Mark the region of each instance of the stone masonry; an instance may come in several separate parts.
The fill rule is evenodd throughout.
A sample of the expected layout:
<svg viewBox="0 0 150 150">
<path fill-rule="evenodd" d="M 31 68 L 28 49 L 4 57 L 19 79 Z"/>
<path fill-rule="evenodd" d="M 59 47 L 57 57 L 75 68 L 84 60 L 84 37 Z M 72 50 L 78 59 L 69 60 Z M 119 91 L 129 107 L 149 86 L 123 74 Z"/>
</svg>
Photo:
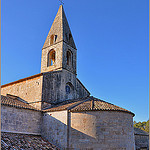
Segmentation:
<svg viewBox="0 0 150 150">
<path fill-rule="evenodd" d="M 41 107 L 41 103 L 37 103 L 35 102 L 39 102 L 41 101 L 42 91 L 42 82 L 43 78 L 42 74 L 38 74 L 38 75 L 19 80 L 15 82 L 4 85 L 1 88 L 1 94 L 6 96 L 6 94 L 10 94 L 15 95 L 28 102 L 29 103 L 33 102 L 32 103 L 33 106 L 40 109 Z"/>
<path fill-rule="evenodd" d="M 33 110 L 23 109 L 12 107 L 6 106 L 2 106 L 1 109 L 1 125 L 2 123 L 1 130 L 3 132 L 21 133 L 32 134 L 40 135 L 41 134 L 42 120 L 42 116 L 41 112 L 40 112 Z"/>
</svg>

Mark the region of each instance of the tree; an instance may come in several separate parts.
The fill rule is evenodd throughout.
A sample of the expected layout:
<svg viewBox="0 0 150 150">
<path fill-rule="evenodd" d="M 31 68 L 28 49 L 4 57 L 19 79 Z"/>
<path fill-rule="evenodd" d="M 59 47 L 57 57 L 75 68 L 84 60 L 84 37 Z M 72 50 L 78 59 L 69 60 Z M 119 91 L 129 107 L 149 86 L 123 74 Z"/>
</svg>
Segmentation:
<svg viewBox="0 0 150 150">
<path fill-rule="evenodd" d="M 149 132 L 149 119 L 146 123 L 145 131 L 148 132 Z"/>
<path fill-rule="evenodd" d="M 134 127 L 138 128 L 144 131 L 149 132 L 149 119 L 146 123 L 145 121 L 142 122 L 138 122 L 138 124 L 135 120 L 134 123 L 133 122 L 134 126 Z"/>
</svg>

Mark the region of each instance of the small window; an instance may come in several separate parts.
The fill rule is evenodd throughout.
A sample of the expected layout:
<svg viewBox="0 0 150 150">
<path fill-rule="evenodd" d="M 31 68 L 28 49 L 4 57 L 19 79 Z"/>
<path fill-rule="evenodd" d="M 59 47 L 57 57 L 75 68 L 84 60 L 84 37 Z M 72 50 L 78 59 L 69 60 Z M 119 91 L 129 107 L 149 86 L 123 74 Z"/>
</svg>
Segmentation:
<svg viewBox="0 0 150 150">
<path fill-rule="evenodd" d="M 56 51 L 52 50 L 48 53 L 48 61 L 47 66 L 51 66 L 54 65 L 55 61 L 55 52 Z"/>
<path fill-rule="evenodd" d="M 68 85 L 66 85 L 66 94 L 69 94 L 70 92 L 70 86 Z"/>
<path fill-rule="evenodd" d="M 66 55 L 67 61 L 67 65 L 70 66 L 72 65 L 72 54 L 70 50 L 68 50 Z"/>
<path fill-rule="evenodd" d="M 55 35 L 55 43 L 57 39 L 57 35 Z"/>
<path fill-rule="evenodd" d="M 72 37 L 71 32 L 69 35 L 69 41 L 71 41 Z"/>
<path fill-rule="evenodd" d="M 69 35 L 69 39 L 68 43 L 71 44 L 72 44 L 73 40 L 71 33 Z"/>
<path fill-rule="evenodd" d="M 74 88 L 74 87 L 71 82 L 67 82 L 69 83 L 66 83 L 66 88 L 65 86 L 66 94 L 71 94 L 73 92 Z"/>
<path fill-rule="evenodd" d="M 54 44 L 54 35 L 51 35 L 50 38 L 50 45 Z"/>
</svg>

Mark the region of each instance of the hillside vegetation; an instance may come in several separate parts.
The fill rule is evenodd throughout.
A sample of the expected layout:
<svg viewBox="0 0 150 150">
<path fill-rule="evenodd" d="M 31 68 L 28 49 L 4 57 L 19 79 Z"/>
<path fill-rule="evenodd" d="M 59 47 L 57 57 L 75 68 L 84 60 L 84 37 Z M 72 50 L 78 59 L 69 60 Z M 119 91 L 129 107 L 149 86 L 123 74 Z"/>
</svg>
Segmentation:
<svg viewBox="0 0 150 150">
<path fill-rule="evenodd" d="M 146 122 L 147 121 L 139 122 L 134 121 L 134 127 L 138 128 L 147 132 L 148 134 L 149 132 L 149 120 Z"/>
</svg>

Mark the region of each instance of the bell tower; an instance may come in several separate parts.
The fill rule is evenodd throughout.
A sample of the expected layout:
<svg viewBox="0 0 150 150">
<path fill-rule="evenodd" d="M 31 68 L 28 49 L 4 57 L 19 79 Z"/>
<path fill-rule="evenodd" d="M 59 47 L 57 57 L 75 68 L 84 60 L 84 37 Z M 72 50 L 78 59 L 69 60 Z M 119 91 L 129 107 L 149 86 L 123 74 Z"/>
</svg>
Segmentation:
<svg viewBox="0 0 150 150">
<path fill-rule="evenodd" d="M 76 74 L 76 48 L 69 26 L 64 10 L 62 5 L 60 5 L 59 9 L 51 27 L 42 49 L 41 69 L 41 72 L 46 72 L 62 70 L 66 70 L 74 74 Z"/>
<path fill-rule="evenodd" d="M 42 95 L 42 101 L 45 102 L 52 104 L 58 103 L 69 99 L 75 99 L 89 96 L 89 92 L 77 78 L 76 71 L 76 55 L 77 51 L 73 38 L 64 10 L 62 5 L 60 5 L 60 6 L 57 13 L 49 32 L 45 41 L 44 45 L 42 49 L 41 69 L 41 73 L 43 73 Z"/>
</svg>

